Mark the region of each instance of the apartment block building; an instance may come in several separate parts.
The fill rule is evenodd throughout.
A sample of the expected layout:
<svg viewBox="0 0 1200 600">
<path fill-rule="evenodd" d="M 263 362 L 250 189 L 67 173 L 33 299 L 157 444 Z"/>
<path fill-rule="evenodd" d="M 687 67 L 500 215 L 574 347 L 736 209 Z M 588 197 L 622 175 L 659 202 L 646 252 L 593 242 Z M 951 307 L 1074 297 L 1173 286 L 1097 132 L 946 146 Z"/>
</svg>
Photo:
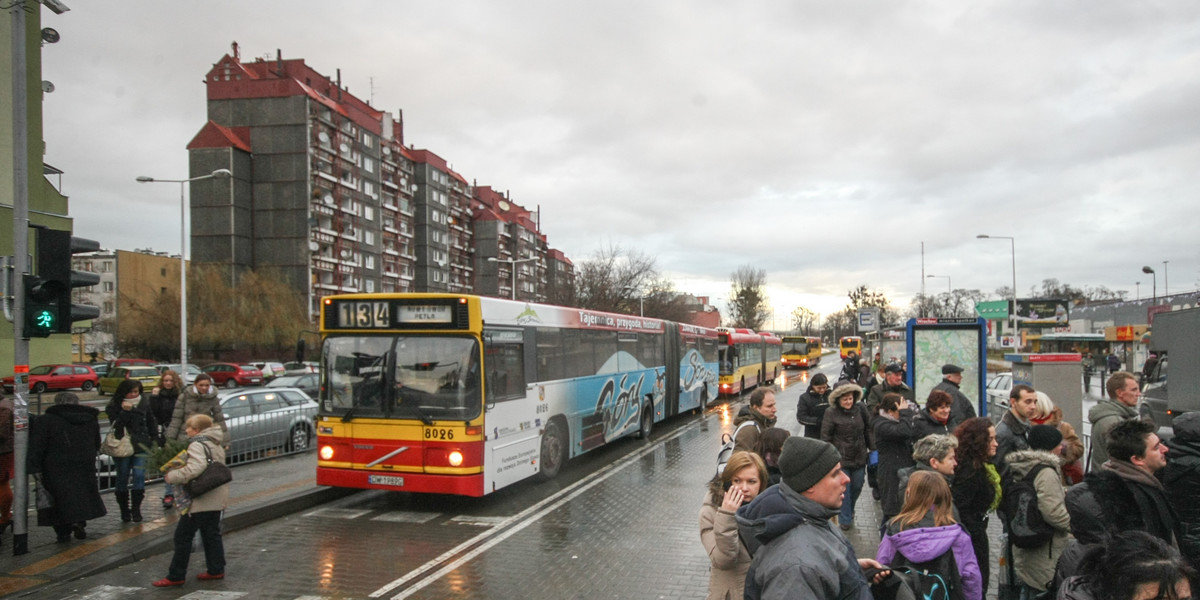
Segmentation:
<svg viewBox="0 0 1200 600">
<path fill-rule="evenodd" d="M 93 353 L 100 360 L 117 355 L 122 323 L 129 326 L 134 319 L 143 318 L 148 309 L 165 297 L 178 306 L 180 286 L 180 259 L 178 255 L 140 250 L 97 251 L 72 256 L 72 266 L 74 270 L 100 274 L 100 283 L 90 287 L 77 288 L 72 291 L 73 302 L 100 307 L 100 317 L 92 322 L 92 328 L 74 332 L 72 355 L 75 361 L 91 361 Z"/>
<path fill-rule="evenodd" d="M 307 298 L 312 315 L 318 313 L 320 298 L 335 293 L 428 291 L 513 297 L 513 267 L 517 270 L 515 298 L 544 301 L 551 281 L 561 284 L 573 277 L 573 267 L 565 254 L 549 247 L 531 212 L 488 187 L 475 186 L 434 151 L 405 146 L 402 114 L 379 110 L 347 91 L 336 78 L 318 73 L 301 59 L 241 61 L 236 44 L 232 53 L 221 58 L 206 75 L 208 120 L 188 145 L 191 178 L 227 168 L 233 177 L 208 179 L 191 183 L 192 261 L 227 265 L 233 274 L 265 268 L 280 274 Z"/>
</svg>

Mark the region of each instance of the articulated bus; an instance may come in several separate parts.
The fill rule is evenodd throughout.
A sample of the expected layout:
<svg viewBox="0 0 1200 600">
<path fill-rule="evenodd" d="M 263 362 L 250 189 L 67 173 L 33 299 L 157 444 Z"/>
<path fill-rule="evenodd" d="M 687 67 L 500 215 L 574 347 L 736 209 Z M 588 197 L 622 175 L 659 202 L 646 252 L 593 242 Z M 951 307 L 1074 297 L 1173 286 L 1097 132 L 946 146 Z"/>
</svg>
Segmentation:
<svg viewBox="0 0 1200 600">
<path fill-rule="evenodd" d="M 844 336 L 839 339 L 840 356 L 843 360 L 846 358 L 849 352 L 854 351 L 860 358 L 862 355 L 862 349 L 863 341 L 861 336 Z"/>
<path fill-rule="evenodd" d="M 481 496 L 534 475 L 552 479 L 569 459 L 624 436 L 648 436 L 655 423 L 679 413 L 701 409 L 718 395 L 718 336 L 715 330 L 662 320 L 466 295 L 405 293 L 336 295 L 322 299 L 321 389 L 319 395 L 317 484 L 328 486 Z"/>
<path fill-rule="evenodd" d="M 819 365 L 821 356 L 821 338 L 814 336 L 783 336 L 782 341 L 782 351 L 781 362 L 783 367 L 809 368 Z"/>
<path fill-rule="evenodd" d="M 719 328 L 720 348 L 720 392 L 727 395 L 738 394 L 763 383 L 775 380 L 780 370 L 782 340 L 770 333 L 756 333 L 749 329 L 739 329 Z"/>
</svg>

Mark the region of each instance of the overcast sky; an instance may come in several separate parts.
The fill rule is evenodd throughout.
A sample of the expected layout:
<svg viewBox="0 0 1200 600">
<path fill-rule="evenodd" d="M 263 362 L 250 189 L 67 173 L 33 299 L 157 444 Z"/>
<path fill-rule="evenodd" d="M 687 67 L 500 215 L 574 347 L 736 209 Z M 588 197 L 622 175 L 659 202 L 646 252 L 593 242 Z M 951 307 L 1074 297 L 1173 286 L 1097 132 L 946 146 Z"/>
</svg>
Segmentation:
<svg viewBox="0 0 1200 600">
<path fill-rule="evenodd" d="M 903 307 L 921 290 L 921 241 L 926 274 L 949 275 L 954 286 L 992 292 L 1012 280 L 1009 241 L 975 239 L 978 233 L 1015 236 L 1017 284 L 1022 292 L 1050 277 L 1072 284 L 1152 293 L 1143 264 L 1157 268 L 1160 295 L 1166 259 L 1171 291 L 1195 290 L 1200 280 L 1200 199 L 1200 4 L 1189 2 L 750 2 L 680 1 L 409 2 L 221 1 L 193 2 L 65 0 L 73 10 L 59 17 L 43 10 L 43 24 L 59 30 L 62 42 L 43 47 L 43 76 L 58 88 L 44 97 L 47 162 L 61 169 L 78 235 L 99 239 L 106 248 L 179 251 L 178 187 L 135 183 L 136 175 L 178 179 L 187 175 L 186 145 L 206 121 L 204 74 L 238 41 L 244 62 L 260 56 L 299 58 L 331 78 L 340 67 L 343 84 L 379 109 L 404 112 L 406 142 L 437 152 L 469 180 L 511 192 L 516 202 L 541 212 L 548 241 L 578 263 L 608 243 L 647 251 L 681 291 L 727 297 L 730 273 L 746 263 L 766 269 L 778 327 L 797 304 L 826 314 L 845 306 L 847 289 L 867 283 Z M 927 279 L 929 293 L 946 290 L 947 279 Z"/>
</svg>

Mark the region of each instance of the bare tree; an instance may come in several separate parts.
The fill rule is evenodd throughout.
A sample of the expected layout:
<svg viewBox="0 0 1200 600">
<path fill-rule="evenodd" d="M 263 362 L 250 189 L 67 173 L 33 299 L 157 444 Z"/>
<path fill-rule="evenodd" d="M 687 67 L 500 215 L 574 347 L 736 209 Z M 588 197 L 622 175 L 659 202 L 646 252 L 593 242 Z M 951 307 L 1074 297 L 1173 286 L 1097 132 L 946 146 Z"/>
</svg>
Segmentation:
<svg viewBox="0 0 1200 600">
<path fill-rule="evenodd" d="M 618 246 L 608 246 L 597 251 L 596 255 L 577 264 L 575 282 L 575 300 L 578 307 L 596 310 L 637 314 L 639 307 L 639 295 L 654 290 L 659 279 L 654 258 L 639 250 L 626 250 Z"/>
<path fill-rule="evenodd" d="M 742 265 L 731 276 L 731 288 L 729 304 L 729 320 L 731 325 L 736 328 L 746 328 L 760 330 L 770 314 L 766 292 L 766 270 L 746 265 Z"/>
<path fill-rule="evenodd" d="M 892 326 L 899 323 L 899 313 L 891 306 L 891 302 L 883 292 L 870 290 L 867 285 L 863 284 L 847 292 L 850 302 L 849 306 L 856 317 L 858 309 L 871 307 L 878 308 L 880 312 L 879 320 L 881 326 Z"/>
<path fill-rule="evenodd" d="M 800 335 L 813 335 L 819 333 L 818 321 L 820 316 L 815 312 L 804 307 L 797 307 L 791 314 L 791 321 L 793 331 Z"/>
</svg>

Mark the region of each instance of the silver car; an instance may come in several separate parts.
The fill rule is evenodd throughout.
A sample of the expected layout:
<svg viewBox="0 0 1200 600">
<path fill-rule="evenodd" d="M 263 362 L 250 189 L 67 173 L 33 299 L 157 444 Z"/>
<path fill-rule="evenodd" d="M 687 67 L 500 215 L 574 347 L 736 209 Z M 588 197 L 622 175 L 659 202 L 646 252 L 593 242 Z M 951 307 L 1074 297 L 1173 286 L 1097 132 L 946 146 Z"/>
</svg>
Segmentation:
<svg viewBox="0 0 1200 600">
<path fill-rule="evenodd" d="M 1009 399 L 1012 386 L 1012 374 L 1005 372 L 990 376 L 987 381 L 986 390 L 989 416 L 993 422 L 998 422 L 1009 409 Z"/>
<path fill-rule="evenodd" d="M 231 440 L 230 451 L 231 462 L 239 462 L 287 452 L 302 452 L 311 449 L 315 440 L 315 420 L 319 405 L 300 389 L 288 387 L 270 388 L 245 388 L 228 390 L 221 393 L 219 397 Z"/>
</svg>

